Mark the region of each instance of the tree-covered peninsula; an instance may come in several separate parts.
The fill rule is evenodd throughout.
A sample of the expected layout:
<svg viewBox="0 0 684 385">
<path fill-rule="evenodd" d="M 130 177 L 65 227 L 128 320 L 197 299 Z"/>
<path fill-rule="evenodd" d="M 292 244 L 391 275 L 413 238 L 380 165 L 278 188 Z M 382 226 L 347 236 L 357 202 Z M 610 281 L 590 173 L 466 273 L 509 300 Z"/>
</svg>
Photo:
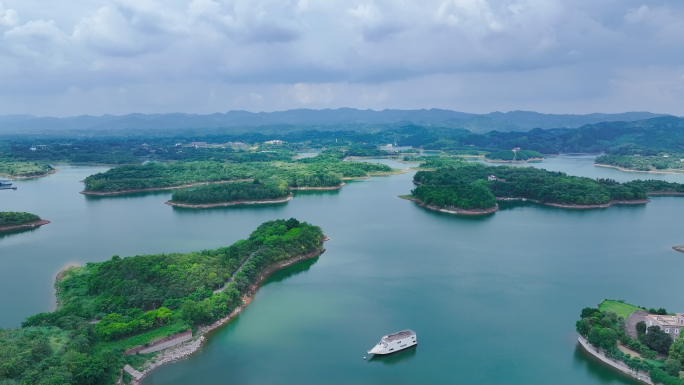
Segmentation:
<svg viewBox="0 0 684 385">
<path fill-rule="evenodd" d="M 25 212 L 0 212 L 0 232 L 2 232 L 18 230 L 34 228 L 51 222 L 43 220 L 37 215 Z"/>
<path fill-rule="evenodd" d="M 340 151 L 325 151 L 312 158 L 285 161 L 230 163 L 210 161 L 176 162 L 166 163 L 152 162 L 142 165 L 127 165 L 118 167 L 90 176 L 84 180 L 85 187 L 84 194 L 110 194 L 148 190 L 174 188 L 199 184 L 217 183 L 255 178 L 260 180 L 276 182 L 285 181 L 289 187 L 330 187 L 341 186 L 343 178 L 361 178 L 376 174 L 386 174 L 399 172 L 386 165 L 362 162 L 343 161 L 344 153 Z"/>
<path fill-rule="evenodd" d="M 684 153 L 665 153 L 658 155 L 619 155 L 609 154 L 598 156 L 594 161 L 596 165 L 603 166 L 609 166 L 627 170 L 647 172 L 677 172 L 684 173 Z"/>
<path fill-rule="evenodd" d="M 503 150 L 486 154 L 485 157 L 487 160 L 494 161 L 517 162 L 526 162 L 532 160 L 540 160 L 544 158 L 543 154 L 536 151 L 526 150 Z"/>
<path fill-rule="evenodd" d="M 291 193 L 286 182 L 282 181 L 278 183 L 271 182 L 263 183 L 256 179 L 252 182 L 240 182 L 216 185 L 204 186 L 194 189 L 184 189 L 174 190 L 171 200 L 167 203 L 174 206 L 191 207 L 211 207 L 244 203 L 274 202 L 287 200 Z"/>
<path fill-rule="evenodd" d="M 645 320 L 650 316 L 676 318 L 665 309 L 648 309 L 627 304 L 623 301 L 605 300 L 596 308 L 587 307 L 581 310 L 580 319 L 576 323 L 576 330 L 580 335 L 580 341 L 587 351 L 629 375 L 649 377 L 653 383 L 668 385 L 684 385 L 684 379 L 680 374 L 684 366 L 684 339 L 679 337 L 673 338 L 674 329 L 663 330 L 659 325 L 648 326 Z M 656 360 L 656 354 L 667 356 Z"/>
<path fill-rule="evenodd" d="M 584 208 L 605 207 L 615 203 L 646 203 L 649 191 L 678 191 L 684 188 L 682 184 L 653 181 L 637 181 L 621 183 L 608 179 L 595 179 L 571 176 L 561 172 L 554 172 L 530 167 L 488 166 L 481 164 L 451 161 L 451 166 L 437 169 L 433 171 L 420 171 L 415 174 L 414 181 L 419 186 L 412 191 L 410 198 L 430 207 L 451 211 L 494 208 L 497 200 L 527 200 L 543 204 L 569 208 Z"/>
<path fill-rule="evenodd" d="M 49 175 L 57 171 L 55 169 L 46 163 L 28 162 L 14 162 L 0 161 L 0 176 L 4 177 L 19 178 L 31 178 Z"/>
<path fill-rule="evenodd" d="M 59 307 L 55 312 L 37 314 L 27 319 L 19 329 L 0 330 L 0 382 L 4 384 L 49 384 L 102 385 L 115 383 L 123 366 L 129 364 L 139 368 L 150 355 L 123 355 L 124 350 L 191 328 L 197 332 L 201 326 L 223 319 L 243 303 L 243 297 L 252 294 L 260 282 L 272 271 L 295 262 L 320 255 L 323 251 L 324 236 L 320 228 L 294 219 L 265 222 L 246 239 L 238 241 L 229 247 L 190 253 L 145 255 L 123 258 L 116 256 L 105 262 L 89 263 L 83 267 L 74 267 L 62 272 L 56 284 Z"/>
</svg>

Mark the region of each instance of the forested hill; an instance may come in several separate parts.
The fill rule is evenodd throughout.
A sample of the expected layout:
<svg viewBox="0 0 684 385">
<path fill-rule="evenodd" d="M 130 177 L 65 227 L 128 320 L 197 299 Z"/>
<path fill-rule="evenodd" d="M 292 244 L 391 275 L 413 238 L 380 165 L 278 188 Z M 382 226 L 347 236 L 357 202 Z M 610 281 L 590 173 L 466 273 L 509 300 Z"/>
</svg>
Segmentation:
<svg viewBox="0 0 684 385">
<path fill-rule="evenodd" d="M 669 116 L 631 122 L 607 122 L 583 126 L 575 130 L 565 129 L 553 129 L 549 130 L 535 129 L 528 132 L 492 132 L 482 135 L 472 134 L 456 137 L 456 147 L 463 148 L 472 147 L 484 149 L 508 149 L 519 147 L 526 150 L 537 151 L 544 154 L 571 153 L 587 153 L 608 152 L 614 154 L 638 154 L 649 155 L 660 150 L 672 150 L 684 152 L 684 118 Z M 439 144 L 438 140 L 428 137 L 428 140 Z M 426 147 L 435 147 L 433 144 Z"/>
<path fill-rule="evenodd" d="M 28 318 L 19 329 L 0 329 L 0 384 L 106 385 L 116 383 L 125 364 L 139 367 L 146 359 L 153 360 L 155 354 L 122 355 L 124 350 L 191 328 L 196 332 L 200 326 L 210 324 L 225 316 L 242 304 L 242 297 L 254 294 L 254 287 L 267 272 L 284 264 L 319 255 L 325 250 L 321 247 L 325 238 L 320 228 L 292 218 L 263 223 L 246 239 L 238 241 L 228 247 L 189 253 L 142 255 L 125 258 L 114 256 L 109 260 L 63 271 L 57 284 L 60 307 L 53 312 L 38 314 Z M 101 320 L 96 324 L 90 322 L 94 317 Z"/>
<path fill-rule="evenodd" d="M 546 204 L 567 205 L 602 205 L 617 201 L 643 201 L 649 192 L 676 193 L 684 190 L 683 184 L 653 181 L 635 181 L 621 183 L 608 179 L 595 179 L 571 176 L 561 172 L 555 172 L 529 167 L 490 166 L 474 163 L 463 163 L 431 171 L 420 171 L 415 174 L 414 180 L 419 186 L 412 191 L 412 196 L 425 204 L 442 207 L 456 207 L 464 209 L 485 209 L 495 206 L 495 198 L 527 199 Z"/>
<path fill-rule="evenodd" d="M 545 114 L 527 111 L 495 112 L 487 114 L 473 114 L 441 109 L 403 110 L 387 110 L 379 111 L 342 108 L 321 110 L 301 109 L 284 111 L 255 113 L 244 111 L 232 111 L 207 115 L 201 115 L 177 113 L 163 114 L 132 114 L 121 116 L 106 115 L 100 116 L 80 116 L 63 118 L 45 117 L 35 117 L 28 115 L 0 116 L 0 132 L 25 132 L 79 130 L 111 130 L 140 129 L 150 130 L 226 128 L 227 127 L 250 127 L 280 125 L 315 126 L 354 125 L 358 126 L 394 123 L 414 124 L 468 129 L 473 132 L 504 131 L 525 131 L 535 128 L 555 128 L 562 127 L 575 128 L 583 125 L 608 121 L 634 121 L 664 115 L 645 112 L 632 112 L 617 114 L 590 114 L 586 115 L 554 114 Z"/>
</svg>

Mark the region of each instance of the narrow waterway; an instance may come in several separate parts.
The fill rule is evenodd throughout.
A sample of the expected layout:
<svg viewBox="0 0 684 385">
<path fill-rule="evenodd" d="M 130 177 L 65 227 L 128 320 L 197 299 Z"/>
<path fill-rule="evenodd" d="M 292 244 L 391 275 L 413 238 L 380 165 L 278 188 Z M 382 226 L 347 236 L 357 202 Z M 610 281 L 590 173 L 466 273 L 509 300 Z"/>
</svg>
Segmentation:
<svg viewBox="0 0 684 385">
<path fill-rule="evenodd" d="M 300 192 L 288 203 L 258 207 L 232 207 L 203 210 L 176 209 L 163 204 L 171 192 L 102 198 L 82 197 L 80 180 L 102 168 L 63 166 L 61 172 L 46 178 L 17 182 L 18 191 L 0 192 L 0 210 L 30 211 L 54 222 L 39 229 L 0 237 L 0 327 L 16 327 L 24 317 L 54 307 L 53 275 L 64 265 L 138 254 L 197 250 L 224 246 L 248 235 L 258 224 L 271 219 L 295 217 L 320 226 L 331 239 L 326 245 L 327 252 L 317 259 L 293 266 L 271 276 L 241 316 L 216 331 L 199 354 L 160 368 L 145 379 L 145 385 L 179 384 L 374 384 L 389 381 L 402 384 L 428 383 L 435 384 L 632 384 L 629 380 L 592 361 L 578 350 L 573 326 L 580 309 L 607 298 L 624 299 L 635 304 L 684 311 L 678 284 L 684 267 L 684 255 L 671 250 L 672 245 L 684 244 L 681 220 L 684 198 L 660 197 L 647 204 L 586 211 L 573 211 L 526 204 L 509 204 L 493 215 L 477 218 L 458 217 L 429 211 L 395 197 L 412 190 L 412 173 L 350 182 L 340 191 Z M 592 157 L 556 157 L 534 165 L 571 174 L 618 179 L 653 178 L 684 182 L 684 175 L 629 173 L 591 166 Z M 410 327 L 418 333 L 418 348 L 364 362 L 362 358 L 382 335 Z M 380 160 L 397 168 L 408 165 L 388 160 Z"/>
</svg>

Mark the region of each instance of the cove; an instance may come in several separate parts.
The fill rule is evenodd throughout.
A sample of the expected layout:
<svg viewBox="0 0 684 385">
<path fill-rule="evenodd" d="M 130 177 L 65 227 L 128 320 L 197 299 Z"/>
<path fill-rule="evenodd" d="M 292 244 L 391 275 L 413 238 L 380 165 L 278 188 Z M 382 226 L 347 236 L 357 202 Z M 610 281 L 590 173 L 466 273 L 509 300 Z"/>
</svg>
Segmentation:
<svg viewBox="0 0 684 385">
<path fill-rule="evenodd" d="M 427 383 L 510 384 L 633 384 L 630 380 L 593 361 L 578 351 L 574 326 L 579 310 L 607 298 L 625 299 L 632 303 L 678 310 L 681 305 L 678 286 L 684 261 L 670 246 L 683 244 L 680 220 L 684 199 L 658 196 L 644 206 L 617 206 L 601 210 L 573 211 L 519 203 L 504 204 L 496 214 L 480 218 L 459 217 L 430 211 L 395 196 L 410 192 L 413 173 L 351 181 L 340 191 L 300 192 L 288 204 L 196 210 L 175 209 L 163 204 L 171 195 L 165 192 L 102 198 L 84 197 L 79 180 L 103 168 L 67 166 L 51 177 L 17 182 L 18 191 L 0 195 L 1 210 L 31 211 L 53 222 L 47 227 L 0 238 L 0 327 L 17 327 L 23 318 L 54 306 L 53 278 L 64 264 L 106 260 L 115 254 L 122 255 L 199 250 L 229 245 L 266 220 L 294 217 L 320 226 L 331 239 L 326 245 L 327 252 L 315 260 L 292 266 L 271 276 L 239 317 L 213 333 L 201 351 L 187 359 L 157 369 L 144 379 L 144 384 L 372 384 L 387 381 L 403 384 Z M 528 165 L 582 175 L 623 180 L 650 178 L 684 182 L 684 176 L 632 173 L 592 166 L 593 157 L 559 157 Z M 410 327 L 418 333 L 419 346 L 396 355 L 363 361 L 365 353 L 382 335 Z M 388 160 L 379 161 L 398 168 L 407 166 Z"/>
</svg>

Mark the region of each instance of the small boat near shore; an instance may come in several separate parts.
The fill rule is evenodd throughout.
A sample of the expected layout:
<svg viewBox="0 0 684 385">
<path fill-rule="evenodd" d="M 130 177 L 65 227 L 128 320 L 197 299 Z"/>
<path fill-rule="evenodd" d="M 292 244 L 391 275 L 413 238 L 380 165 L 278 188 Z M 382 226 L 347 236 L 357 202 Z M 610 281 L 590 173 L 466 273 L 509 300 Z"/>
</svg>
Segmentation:
<svg viewBox="0 0 684 385">
<path fill-rule="evenodd" d="M 407 329 L 399 332 L 383 336 L 378 344 L 368 351 L 368 354 L 375 354 L 382 355 L 394 353 L 408 348 L 417 345 L 417 336 L 415 332 Z"/>
<path fill-rule="evenodd" d="M 0 179 L 0 190 L 6 189 L 10 189 L 15 190 L 18 188 L 14 186 L 10 180 L 4 179 Z"/>
</svg>

